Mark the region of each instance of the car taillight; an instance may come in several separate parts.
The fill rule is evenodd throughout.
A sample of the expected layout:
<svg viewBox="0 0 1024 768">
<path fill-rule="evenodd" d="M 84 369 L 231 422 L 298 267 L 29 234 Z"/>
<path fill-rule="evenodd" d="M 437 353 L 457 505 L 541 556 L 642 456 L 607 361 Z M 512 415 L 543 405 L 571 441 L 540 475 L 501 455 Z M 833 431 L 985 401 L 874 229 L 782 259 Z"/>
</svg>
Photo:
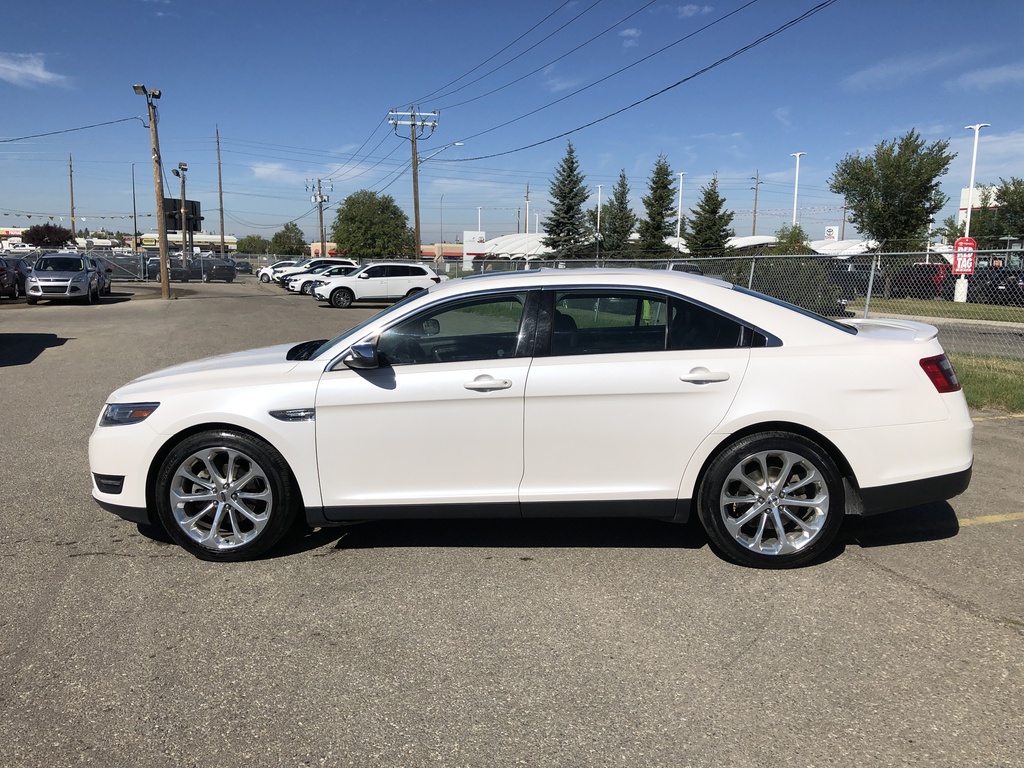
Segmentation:
<svg viewBox="0 0 1024 768">
<path fill-rule="evenodd" d="M 439 284 L 441 281 L 440 277 L 435 276 L 430 278 L 434 284 Z"/>
<path fill-rule="evenodd" d="M 948 393 L 961 390 L 961 386 L 952 365 L 945 354 L 937 356 L 921 359 L 920 365 L 939 393 Z"/>
</svg>

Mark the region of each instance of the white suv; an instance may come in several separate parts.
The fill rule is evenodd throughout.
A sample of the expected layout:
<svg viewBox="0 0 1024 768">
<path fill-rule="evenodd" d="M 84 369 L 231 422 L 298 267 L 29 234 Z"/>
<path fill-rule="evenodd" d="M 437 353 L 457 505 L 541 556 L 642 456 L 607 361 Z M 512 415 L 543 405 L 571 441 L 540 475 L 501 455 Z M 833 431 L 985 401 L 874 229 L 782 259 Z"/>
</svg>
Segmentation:
<svg viewBox="0 0 1024 768">
<path fill-rule="evenodd" d="M 282 260 L 270 265 L 260 268 L 257 272 L 260 282 L 267 283 L 271 282 L 274 271 L 293 266 L 297 260 Z"/>
<path fill-rule="evenodd" d="M 315 257 L 302 259 L 289 266 L 274 270 L 271 275 L 271 280 L 284 285 L 286 280 L 295 275 L 307 272 L 321 266 L 343 266 L 354 267 L 358 266 L 356 262 L 348 258 L 330 257 Z"/>
<path fill-rule="evenodd" d="M 329 301 L 335 308 L 346 308 L 356 301 L 396 301 L 409 295 L 425 290 L 434 284 L 441 282 L 441 278 L 431 268 L 418 264 L 385 262 L 366 265 L 348 274 L 324 279 L 314 286 L 312 293 L 318 301 Z"/>
</svg>

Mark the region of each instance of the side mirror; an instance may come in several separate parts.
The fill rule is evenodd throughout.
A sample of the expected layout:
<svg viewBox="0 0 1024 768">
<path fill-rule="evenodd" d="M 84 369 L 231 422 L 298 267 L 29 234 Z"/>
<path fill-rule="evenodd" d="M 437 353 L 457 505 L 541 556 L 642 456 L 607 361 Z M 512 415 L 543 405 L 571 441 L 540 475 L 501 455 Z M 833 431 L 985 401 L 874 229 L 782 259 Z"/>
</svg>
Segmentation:
<svg viewBox="0 0 1024 768">
<path fill-rule="evenodd" d="M 379 361 L 376 346 L 376 340 L 360 342 L 352 346 L 349 351 L 342 359 L 342 363 L 352 370 L 362 370 L 375 369 L 379 367 Z"/>
<path fill-rule="evenodd" d="M 360 279 L 369 279 L 369 274 L 365 272 L 363 272 L 358 275 L 359 280 Z"/>
<path fill-rule="evenodd" d="M 440 333 L 440 325 L 438 319 L 430 318 L 423 321 L 422 326 L 423 332 L 425 336 L 433 336 Z"/>
</svg>

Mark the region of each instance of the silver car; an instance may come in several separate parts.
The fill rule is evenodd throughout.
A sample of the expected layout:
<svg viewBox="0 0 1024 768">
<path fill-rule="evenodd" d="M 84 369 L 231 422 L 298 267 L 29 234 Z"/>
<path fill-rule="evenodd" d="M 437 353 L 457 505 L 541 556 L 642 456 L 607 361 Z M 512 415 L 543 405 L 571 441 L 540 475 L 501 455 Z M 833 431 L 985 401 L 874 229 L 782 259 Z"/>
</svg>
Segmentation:
<svg viewBox="0 0 1024 768">
<path fill-rule="evenodd" d="M 90 304 L 100 300 L 100 272 L 89 257 L 72 253 L 46 253 L 39 257 L 26 277 L 26 297 L 28 305 L 36 304 L 40 299 L 57 300 L 76 299 Z"/>
</svg>

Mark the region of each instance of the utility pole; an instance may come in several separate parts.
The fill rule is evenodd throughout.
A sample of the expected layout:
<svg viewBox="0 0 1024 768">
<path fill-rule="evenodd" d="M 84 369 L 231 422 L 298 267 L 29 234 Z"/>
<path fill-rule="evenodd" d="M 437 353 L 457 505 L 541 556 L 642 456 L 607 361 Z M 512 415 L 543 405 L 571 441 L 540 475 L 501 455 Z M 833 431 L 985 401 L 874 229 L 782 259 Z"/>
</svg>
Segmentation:
<svg viewBox="0 0 1024 768">
<path fill-rule="evenodd" d="M 412 170 L 415 242 L 414 259 L 418 261 L 421 255 L 421 230 L 420 223 L 418 173 L 419 160 L 417 152 L 417 141 L 421 138 L 428 138 L 437 126 L 438 112 L 422 113 L 417 112 L 413 104 L 408 112 L 399 112 L 392 110 L 389 114 L 388 122 L 393 126 L 397 136 L 399 126 L 410 126 L 410 133 L 412 160 Z"/>
<path fill-rule="evenodd" d="M 755 193 L 754 198 L 753 213 L 752 236 L 756 235 L 757 207 L 758 201 L 758 188 L 761 183 L 759 179 L 759 170 L 755 170 L 755 177 L 751 178 L 755 182 L 753 189 Z"/>
<path fill-rule="evenodd" d="M 218 173 L 219 208 L 220 228 L 220 258 L 226 258 L 225 232 L 222 176 L 220 146 L 219 131 L 219 126 L 215 126 L 216 136 L 217 161 Z"/>
<path fill-rule="evenodd" d="M 329 196 L 323 193 L 322 182 L 319 178 L 315 180 L 315 192 L 310 198 L 312 203 L 317 206 L 319 226 L 320 252 L 321 257 L 326 255 L 325 230 L 324 226 L 323 209 L 324 205 L 329 202 Z M 307 191 L 313 190 L 313 180 L 307 181 Z"/>
<path fill-rule="evenodd" d="M 167 257 L 167 231 L 163 205 L 164 192 L 162 178 L 162 161 L 159 146 L 155 101 L 161 97 L 161 91 L 157 89 L 147 89 L 143 84 L 137 84 L 132 87 L 136 94 L 145 96 L 147 101 L 148 115 L 154 176 L 154 188 L 156 207 L 160 264 L 161 295 L 163 299 L 171 299 L 170 293 Z"/>
</svg>

